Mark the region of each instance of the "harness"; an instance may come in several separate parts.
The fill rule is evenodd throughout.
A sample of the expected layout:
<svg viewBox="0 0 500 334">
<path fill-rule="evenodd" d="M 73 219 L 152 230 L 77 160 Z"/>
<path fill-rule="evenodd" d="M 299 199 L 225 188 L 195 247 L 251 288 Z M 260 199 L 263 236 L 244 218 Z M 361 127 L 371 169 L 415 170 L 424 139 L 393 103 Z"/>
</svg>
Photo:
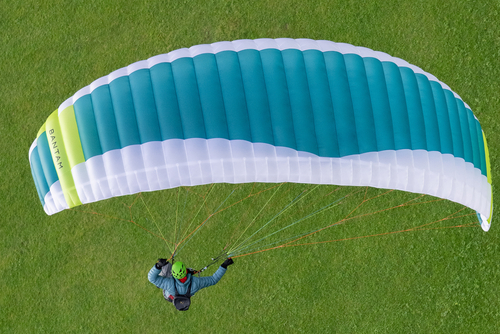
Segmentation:
<svg viewBox="0 0 500 334">
<path fill-rule="evenodd" d="M 188 286 L 188 290 L 186 294 L 184 295 L 179 295 L 176 287 L 175 280 L 174 283 L 175 295 L 173 301 L 172 301 L 177 310 L 182 311 L 186 311 L 188 310 L 190 306 L 191 288 L 192 282 L 192 278 Z"/>
</svg>

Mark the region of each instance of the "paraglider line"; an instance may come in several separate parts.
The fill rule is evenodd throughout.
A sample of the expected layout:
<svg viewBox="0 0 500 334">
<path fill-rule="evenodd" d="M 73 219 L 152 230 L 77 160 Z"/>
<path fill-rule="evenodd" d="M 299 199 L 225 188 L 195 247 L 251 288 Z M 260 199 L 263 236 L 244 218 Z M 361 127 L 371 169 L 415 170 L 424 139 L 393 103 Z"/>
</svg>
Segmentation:
<svg viewBox="0 0 500 334">
<path fill-rule="evenodd" d="M 283 183 L 279 184 L 260 191 L 256 193 L 252 193 L 255 187 L 255 183 L 253 183 L 253 186 L 250 192 L 246 197 L 235 203 L 219 211 L 218 213 L 227 209 L 234 205 L 244 201 L 245 200 L 258 195 L 267 191 L 275 188 L 280 186 L 285 183 Z M 245 213 L 240 220 L 238 224 L 234 230 L 228 242 L 224 248 L 225 249 L 230 245 L 238 230 L 244 220 L 244 219 L 248 214 L 252 207 L 252 205 L 249 205 L 248 208 Z M 256 196 L 254 200 L 254 202 L 257 198 Z"/>
<path fill-rule="evenodd" d="M 297 238 L 280 246 L 273 247 L 265 250 L 270 250 L 282 247 L 289 247 L 295 245 L 288 245 L 290 244 L 328 228 L 339 225 L 346 222 L 346 221 L 372 214 L 378 213 L 404 206 L 428 203 L 435 201 L 430 201 L 419 203 L 408 204 L 410 203 L 424 196 L 424 195 L 417 196 L 417 197 L 394 207 L 367 214 L 360 215 L 348 218 L 350 215 L 358 209 L 361 205 L 370 200 L 388 193 L 391 191 L 368 199 L 365 199 L 343 219 L 333 224 L 311 232 L 299 235 L 266 245 L 258 247 L 257 248 L 265 247 L 294 238 Z M 465 209 L 465 207 L 442 219 L 405 230 L 380 234 L 376 234 L 379 235 L 397 233 L 416 230 L 438 229 L 440 228 L 422 228 L 424 227 L 441 221 L 475 215 L 471 214 L 454 217 L 452 217 Z M 264 239 L 263 238 L 245 247 L 231 251 L 231 257 L 238 257 L 242 255 L 234 255 Z M 363 238 L 361 237 L 354 237 L 356 238 L 341 239 L 321 242 L 310 243 L 308 244 L 322 243 L 354 239 Z M 320 212 L 316 212 L 311 214 L 313 215 Z M 257 252 L 252 252 L 248 254 L 253 254 Z M 309 218 L 307 216 L 302 219 Z M 456 227 L 463 226 L 461 225 Z"/>
<path fill-rule="evenodd" d="M 178 212 L 179 202 L 180 190 L 181 189 L 177 188 L 177 193 L 176 210 L 175 228 L 174 231 L 174 242 L 177 243 L 177 235 L 178 217 Z M 179 232 L 180 234 L 180 231 Z"/>
<path fill-rule="evenodd" d="M 238 246 L 235 249 L 241 248 L 244 244 L 259 232 L 267 226 L 284 212 L 289 208 L 293 206 L 297 201 L 305 197 L 300 198 L 303 193 L 302 191 L 300 194 L 287 205 L 278 213 L 270 220 L 259 229 L 246 239 Z"/>
<path fill-rule="evenodd" d="M 220 208 L 229 198 L 234 192 L 236 190 L 234 189 L 219 206 L 214 212 L 215 213 L 210 214 L 201 225 L 200 225 L 193 231 L 182 241 L 176 245 L 176 249 L 181 244 L 189 237 L 189 239 L 187 240 L 179 251 L 182 250 L 187 243 L 194 237 L 201 227 L 205 225 L 208 221 Z"/>
<path fill-rule="evenodd" d="M 178 244 L 181 244 L 189 235 L 185 238 L 184 237 L 190 229 L 194 221 L 205 204 L 215 184 L 211 184 L 211 185 L 205 196 L 203 197 L 204 199 L 203 203 L 201 205 L 198 210 L 196 214 L 193 218 L 188 226 L 182 235 L 183 236 L 179 239 L 184 239 Z M 198 229 L 197 227 L 195 230 Z M 195 231 L 191 232 L 192 233 Z"/>
<path fill-rule="evenodd" d="M 350 193 L 336 200 L 329 204 L 302 218 L 279 230 L 272 233 L 242 248 L 241 245 L 237 247 L 232 249 L 230 253 L 232 254 L 240 252 L 243 250 L 248 248 L 263 240 L 294 225 L 315 215 L 320 213 L 325 210 L 328 210 L 335 206 L 340 204 L 339 202 L 351 196 L 363 191 L 363 189 L 359 190 L 354 190 Z M 305 234 L 301 234 L 293 237 L 266 245 L 257 247 L 258 248 L 266 247 L 269 245 L 281 242 L 304 235 Z M 326 197 L 332 193 L 332 192 L 326 196 Z M 316 189 L 317 185 L 316 187 L 312 190 Z"/>
<path fill-rule="evenodd" d="M 198 274 L 204 271 L 209 267 L 218 262 L 222 259 L 229 257 L 226 251 L 224 250 L 222 250 L 215 258 L 211 258 L 211 260 L 212 262 L 205 266 L 201 269 L 195 271 L 194 274 Z"/>
<path fill-rule="evenodd" d="M 188 194 L 188 190 L 186 190 L 185 195 L 186 193 L 185 198 L 182 214 L 181 219 L 179 223 L 179 233 L 181 233 L 182 229 L 182 225 L 184 221 L 184 217 L 187 201 Z M 176 241 L 177 243 L 177 240 Z"/>
<path fill-rule="evenodd" d="M 105 218 L 132 223 L 145 231 L 156 237 L 172 244 L 174 243 L 164 238 L 163 238 L 159 235 L 158 235 L 139 224 L 132 219 L 127 220 L 127 219 L 120 218 L 115 216 L 107 215 L 98 212 L 92 211 L 81 210 L 70 208 L 67 210 L 71 210 L 77 212 L 88 214 L 92 214 L 104 217 Z"/>
<path fill-rule="evenodd" d="M 164 240 L 167 247 L 170 252 L 172 252 L 172 248 L 170 247 L 169 243 L 167 243 L 165 238 L 162 232 L 153 216 L 150 211 L 148 206 L 146 204 L 142 196 L 141 195 L 141 199 L 143 203 L 151 217 L 151 218 L 153 221 L 158 230 L 161 235 L 163 240 Z M 174 251 L 175 253 L 175 248 Z"/>
<path fill-rule="evenodd" d="M 275 191 L 270 197 L 268 200 L 258 213 L 246 228 L 243 232 L 236 240 L 233 244 L 233 247 L 239 240 L 246 232 L 251 225 L 255 222 L 258 217 L 267 206 L 269 203 L 279 190 L 283 184 L 283 182 Z M 232 251 L 233 250 L 229 251 L 231 253 Z"/>
<path fill-rule="evenodd" d="M 480 225 L 476 222 L 475 222 L 453 226 L 438 227 L 430 228 L 422 228 L 422 227 L 439 222 L 446 220 L 464 217 L 470 216 L 474 216 L 476 214 L 468 214 L 462 216 L 452 217 L 448 217 L 426 224 L 417 227 L 396 231 L 355 237 L 324 241 L 315 242 L 298 244 L 290 245 L 295 241 L 302 239 L 303 237 L 299 238 L 295 240 L 282 245 L 266 249 L 239 255 L 231 255 L 232 258 L 236 258 L 259 253 L 279 248 L 300 246 L 311 245 L 319 244 L 353 240 L 371 237 L 390 235 L 399 233 L 408 232 L 430 230 L 447 229 L 451 228 L 472 227 L 476 227 Z"/>
<path fill-rule="evenodd" d="M 88 214 L 92 214 L 104 217 L 105 218 L 115 219 L 118 220 L 127 222 L 131 222 L 131 220 L 129 220 L 125 219 L 110 215 L 108 215 L 93 211 L 82 210 L 78 209 L 70 208 L 67 210 Z"/>
<path fill-rule="evenodd" d="M 322 212 L 330 209 L 334 207 L 339 204 L 341 203 L 338 203 L 347 197 L 347 195 L 343 197 L 342 197 L 327 205 L 308 215 L 272 233 L 242 248 L 240 247 L 231 250 L 229 253 L 234 253 L 239 252 L 261 241 L 294 225 L 302 221 L 310 218 Z"/>
<path fill-rule="evenodd" d="M 343 222 L 354 219 L 371 215 L 391 210 L 406 206 L 425 204 L 430 203 L 436 201 L 431 201 L 416 203 L 411 203 L 410 205 L 410 202 L 414 201 L 424 196 L 425 195 L 421 195 L 417 197 L 402 204 L 392 207 L 376 211 L 370 213 L 362 214 L 348 218 L 350 214 L 345 218 L 341 221 Z M 360 203 L 363 204 L 365 203 Z"/>
</svg>

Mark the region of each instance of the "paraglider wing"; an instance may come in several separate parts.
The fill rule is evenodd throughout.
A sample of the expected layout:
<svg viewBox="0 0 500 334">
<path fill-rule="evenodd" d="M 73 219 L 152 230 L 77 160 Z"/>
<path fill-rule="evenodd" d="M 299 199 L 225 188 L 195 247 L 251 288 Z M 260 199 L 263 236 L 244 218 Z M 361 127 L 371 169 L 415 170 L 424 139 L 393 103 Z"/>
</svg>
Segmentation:
<svg viewBox="0 0 500 334">
<path fill-rule="evenodd" d="M 48 215 L 71 207 L 112 197 L 147 191 L 212 183 L 285 182 L 349 185 L 396 189 L 435 196 L 457 202 L 476 210 L 484 231 L 489 229 L 493 206 L 488 152 L 483 130 L 468 105 L 446 85 L 430 74 L 400 59 L 368 49 L 340 43 L 302 39 L 260 39 L 216 43 L 177 50 L 132 64 L 95 81 L 61 104 L 42 127 L 29 152 L 32 173 L 41 202 Z"/>
</svg>

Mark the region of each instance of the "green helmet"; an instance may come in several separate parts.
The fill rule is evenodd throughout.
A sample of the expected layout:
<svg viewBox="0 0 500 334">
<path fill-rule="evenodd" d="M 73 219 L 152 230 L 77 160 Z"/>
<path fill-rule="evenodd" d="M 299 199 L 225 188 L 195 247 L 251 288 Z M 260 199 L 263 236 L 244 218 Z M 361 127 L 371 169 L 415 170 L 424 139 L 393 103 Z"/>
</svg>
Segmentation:
<svg viewBox="0 0 500 334">
<path fill-rule="evenodd" d="M 181 279 L 185 277 L 187 275 L 187 271 L 185 265 L 181 262 L 175 262 L 172 266 L 171 272 L 173 277 L 177 279 Z"/>
</svg>

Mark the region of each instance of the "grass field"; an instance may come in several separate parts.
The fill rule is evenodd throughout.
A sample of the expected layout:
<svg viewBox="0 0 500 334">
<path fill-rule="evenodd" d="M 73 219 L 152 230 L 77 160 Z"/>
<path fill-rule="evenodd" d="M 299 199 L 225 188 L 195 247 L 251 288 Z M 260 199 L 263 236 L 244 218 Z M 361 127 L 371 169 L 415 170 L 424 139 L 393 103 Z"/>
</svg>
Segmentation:
<svg viewBox="0 0 500 334">
<path fill-rule="evenodd" d="M 85 209 L 66 211 L 50 217 L 43 212 L 34 187 L 28 161 L 28 149 L 47 116 L 76 91 L 96 79 L 133 62 L 191 45 L 246 38 L 279 37 L 325 39 L 381 50 L 423 68 L 445 82 L 468 103 L 480 121 L 488 139 L 494 182 L 498 182 L 500 130 L 500 4 L 496 0 L 472 1 L 221 1 L 23 1 L 0 1 L 0 126 L 1 142 L 0 227 L 0 333 L 160 333 L 186 331 L 228 333 L 498 333 L 500 325 L 499 296 L 500 231 L 496 220 L 488 234 L 476 227 L 416 231 L 304 246 L 283 248 L 237 258 L 219 284 L 195 295 L 190 312 L 177 312 L 162 299 L 161 292 L 147 281 L 147 273 L 158 257 L 166 254 L 165 242 L 131 223 L 127 206 L 133 203 L 132 220 L 153 231 L 156 227 L 139 197 L 133 196 L 90 205 L 90 209 L 116 218 L 85 213 Z M 318 242 L 396 231 L 434 221 L 460 209 L 456 204 L 441 202 L 411 206 L 365 217 L 321 232 L 303 242 Z M 195 235 L 180 256 L 195 267 L 203 266 L 238 229 L 232 222 L 249 222 L 270 196 L 272 189 L 251 204 L 237 205 L 216 215 Z M 187 223 L 201 206 L 200 217 L 207 218 L 235 187 L 230 185 L 217 187 L 204 206 L 196 195 L 208 192 L 208 186 L 195 188 L 186 202 L 175 190 L 142 196 L 164 234 L 171 236 L 175 214 L 183 216 L 177 220 Z M 289 235 L 328 225 L 365 198 L 385 192 L 371 189 L 353 196 L 354 200 L 317 215 Z M 361 206 L 359 213 L 374 212 L 379 207 L 395 206 L 417 196 L 393 192 Z M 290 191 L 281 201 L 273 199 L 262 214 L 262 223 L 290 201 L 288 197 L 304 188 L 285 185 Z M 313 194 L 304 215 L 331 198 L 323 196 L 336 189 L 323 187 Z M 298 219 L 301 211 L 296 216 L 285 214 L 280 225 Z M 472 222 L 470 215 L 448 225 Z M 241 199 L 252 190 L 246 187 L 238 190 Z M 237 200 L 231 196 L 223 208 Z M 266 189 L 273 185 L 255 185 Z M 205 272 L 214 273 L 214 265 Z"/>
</svg>

